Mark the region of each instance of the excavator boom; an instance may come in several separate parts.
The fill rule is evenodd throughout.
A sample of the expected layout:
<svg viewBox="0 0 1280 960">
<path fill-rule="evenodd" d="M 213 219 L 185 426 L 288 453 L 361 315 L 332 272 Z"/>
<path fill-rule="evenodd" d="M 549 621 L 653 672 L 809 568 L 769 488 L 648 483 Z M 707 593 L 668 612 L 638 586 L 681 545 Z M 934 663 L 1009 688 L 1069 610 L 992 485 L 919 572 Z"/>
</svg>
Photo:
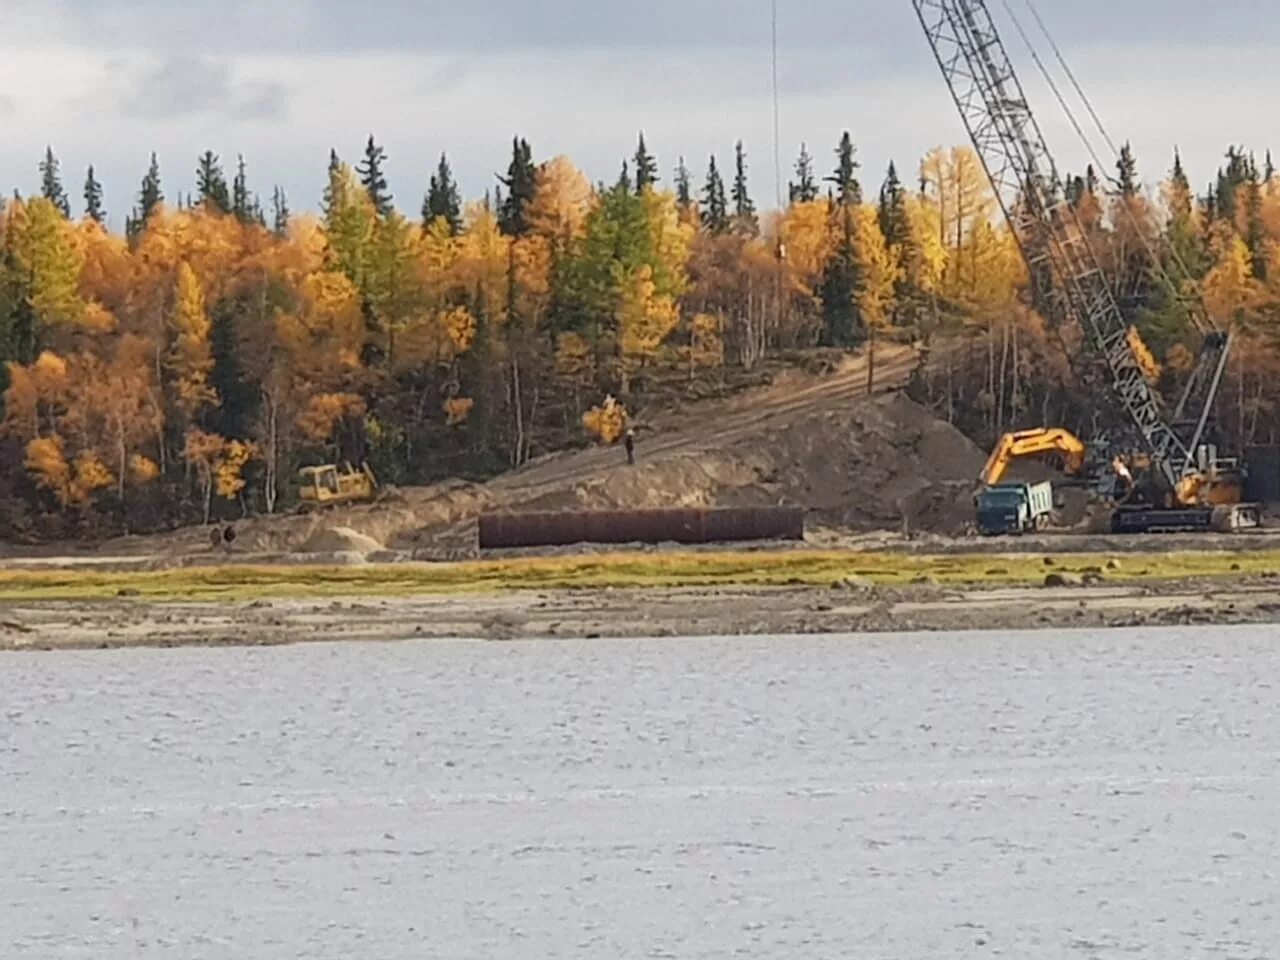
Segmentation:
<svg viewBox="0 0 1280 960">
<path fill-rule="evenodd" d="M 1020 459 L 1055 454 L 1062 458 L 1064 470 L 1070 475 L 1078 475 L 1084 469 L 1087 453 L 1086 445 L 1078 438 L 1067 430 L 1058 428 L 1045 428 L 1006 434 L 993 451 L 980 477 L 981 482 L 987 486 L 994 486 L 1001 481 L 1014 461 Z"/>
</svg>

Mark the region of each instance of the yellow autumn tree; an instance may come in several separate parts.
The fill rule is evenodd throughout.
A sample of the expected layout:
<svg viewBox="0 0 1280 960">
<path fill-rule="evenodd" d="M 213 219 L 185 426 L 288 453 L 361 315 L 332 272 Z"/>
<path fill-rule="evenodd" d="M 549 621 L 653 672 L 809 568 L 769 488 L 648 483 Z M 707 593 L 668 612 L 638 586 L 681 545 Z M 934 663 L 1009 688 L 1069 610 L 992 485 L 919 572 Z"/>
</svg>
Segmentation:
<svg viewBox="0 0 1280 960">
<path fill-rule="evenodd" d="M 1210 252 L 1213 258 L 1213 265 L 1203 282 L 1203 294 L 1206 307 L 1211 317 L 1223 325 L 1248 325 L 1252 308 L 1257 304 L 1261 289 L 1253 274 L 1252 258 L 1247 245 L 1228 223 L 1217 223 L 1213 230 L 1210 242 Z"/>
<path fill-rule="evenodd" d="M 788 276 L 794 291 L 815 303 L 824 273 L 835 251 L 835 234 L 830 230 L 831 208 L 827 200 L 793 203 L 781 217 L 780 226 L 783 258 L 788 267 Z"/>
<path fill-rule="evenodd" d="M 610 394 L 601 404 L 583 414 L 583 425 L 586 431 L 600 442 L 606 444 L 616 443 L 625 433 L 628 419 L 627 409 Z"/>
<path fill-rule="evenodd" d="M 211 326 L 206 310 L 203 290 L 199 280 L 186 261 L 179 264 L 177 271 L 175 303 L 171 319 L 172 343 L 167 360 L 167 365 L 173 380 L 178 409 L 190 420 L 205 406 L 216 404 L 217 396 L 209 380 L 214 364 L 210 343 Z"/>
<path fill-rule="evenodd" d="M 29 304 L 41 326 L 51 328 L 73 328 L 83 317 L 84 303 L 79 293 L 80 275 L 84 256 L 73 239 L 75 229 L 49 200 L 39 197 L 27 201 L 15 200 L 9 204 L 6 226 L 15 266 L 14 277 L 21 295 Z"/>
<path fill-rule="evenodd" d="M 624 393 L 629 391 L 630 379 L 637 370 L 646 363 L 679 323 L 679 310 L 672 296 L 658 293 L 651 266 L 644 265 L 623 282 L 621 298 L 617 313 L 622 365 L 621 377 Z"/>
<path fill-rule="evenodd" d="M 358 395 L 347 393 L 325 393 L 312 396 L 298 418 L 298 424 L 308 438 L 313 442 L 326 443 L 332 440 L 338 424 L 345 419 L 363 417 L 367 409 L 365 400 Z"/>
<path fill-rule="evenodd" d="M 589 180 L 567 157 L 558 156 L 540 165 L 537 171 L 535 195 L 525 214 L 532 233 L 560 246 L 581 236 L 584 230 L 587 217 L 595 201 L 595 192 Z"/>
<path fill-rule="evenodd" d="M 943 231 L 940 212 L 936 202 L 909 193 L 904 199 L 904 206 L 909 242 L 910 257 L 902 264 L 908 283 L 922 292 L 932 294 L 939 290 L 946 275 L 948 262 L 948 249 L 943 239 Z"/>
<path fill-rule="evenodd" d="M 26 446 L 24 464 L 37 486 L 50 492 L 64 509 L 72 507 L 83 508 L 89 506 L 96 491 L 112 485 L 114 478 L 92 451 L 83 451 L 71 460 L 67 460 L 62 437 L 35 437 Z"/>
<path fill-rule="evenodd" d="M 859 206 L 854 211 L 854 257 L 857 268 L 857 282 L 854 296 L 863 323 L 868 327 L 883 328 L 888 325 L 896 285 L 903 276 L 895 252 L 890 250 L 879 224 L 875 210 L 868 206 Z"/>
</svg>

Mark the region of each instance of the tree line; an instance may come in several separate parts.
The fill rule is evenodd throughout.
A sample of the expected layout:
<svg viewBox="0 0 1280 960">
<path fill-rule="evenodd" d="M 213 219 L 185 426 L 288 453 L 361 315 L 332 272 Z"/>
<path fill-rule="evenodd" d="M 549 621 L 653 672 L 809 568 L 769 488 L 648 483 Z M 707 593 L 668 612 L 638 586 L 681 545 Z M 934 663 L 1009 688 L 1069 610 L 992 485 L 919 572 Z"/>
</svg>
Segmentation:
<svg viewBox="0 0 1280 960">
<path fill-rule="evenodd" d="M 85 174 L 81 214 L 76 217 L 53 150 L 40 162 L 41 195 L 13 198 L 0 207 L 0 359 L 4 359 L 0 517 L 22 534 L 143 529 L 225 515 L 289 509 L 295 472 L 304 463 L 365 459 L 390 483 L 490 475 L 585 436 L 617 437 L 625 408 L 676 384 L 714 388 L 730 373 L 797 350 L 851 347 L 879 334 L 924 344 L 916 393 L 981 440 L 1009 426 L 1053 422 L 1084 429 L 1097 411 L 1072 370 L 1079 335 L 1046 322 L 1035 308 L 1023 264 L 975 153 L 970 148 L 933 149 L 905 182 L 893 163 L 868 194 L 852 136 L 845 132 L 824 161 L 802 146 L 783 210 L 761 213 L 751 195 L 748 152 L 739 141 L 725 170 L 714 155 L 699 175 L 680 157 L 668 185 L 642 134 L 614 183 L 593 183 L 564 156 L 537 161 L 528 140 L 515 138 L 506 172 L 483 197 L 465 203 L 445 155 L 430 174 L 420 209 L 411 220 L 397 205 L 384 171 L 387 155 L 372 136 L 354 167 L 332 152 L 319 214 L 294 215 L 281 189 L 262 202 L 240 157 L 230 178 L 212 151 L 197 158 L 195 193 L 166 202 L 159 160 L 153 155 L 120 235 L 106 229 L 106 198 L 91 166 Z M 1277 302 L 1280 297 L 1280 185 L 1271 164 L 1233 146 L 1214 184 L 1198 195 L 1176 157 L 1157 194 L 1144 192 L 1128 146 L 1113 173 L 1087 170 L 1066 183 L 1068 200 L 1117 287 L 1154 382 L 1173 390 L 1198 348 L 1188 297 L 1203 297 L 1213 317 L 1236 328 L 1243 344 L 1230 373 L 1224 443 L 1275 440 Z"/>
</svg>

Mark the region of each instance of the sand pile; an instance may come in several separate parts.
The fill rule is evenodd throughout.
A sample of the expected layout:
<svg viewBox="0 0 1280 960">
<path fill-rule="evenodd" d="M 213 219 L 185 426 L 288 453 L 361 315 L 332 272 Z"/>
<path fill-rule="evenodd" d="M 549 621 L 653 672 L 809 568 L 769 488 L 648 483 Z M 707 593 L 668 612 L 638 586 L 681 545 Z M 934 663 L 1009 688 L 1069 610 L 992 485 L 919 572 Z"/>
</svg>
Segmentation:
<svg viewBox="0 0 1280 960">
<path fill-rule="evenodd" d="M 371 537 L 347 527 L 321 527 L 311 534 L 297 552 L 312 554 L 355 554 L 366 555 L 383 551 L 385 546 Z"/>
</svg>

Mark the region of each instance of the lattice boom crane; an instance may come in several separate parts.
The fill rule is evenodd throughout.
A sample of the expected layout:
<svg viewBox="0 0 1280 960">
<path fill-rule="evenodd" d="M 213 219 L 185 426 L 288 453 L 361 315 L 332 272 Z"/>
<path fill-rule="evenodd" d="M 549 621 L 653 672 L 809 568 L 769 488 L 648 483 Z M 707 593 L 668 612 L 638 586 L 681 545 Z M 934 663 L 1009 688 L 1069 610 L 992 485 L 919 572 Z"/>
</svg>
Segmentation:
<svg viewBox="0 0 1280 960">
<path fill-rule="evenodd" d="M 912 0 L 957 106 L 1014 232 L 1032 278 L 1044 300 L 1081 327 L 1096 354 L 1106 363 L 1114 396 L 1132 421 L 1162 485 L 1170 492 L 1188 488 L 1188 482 L 1206 468 L 1198 455 L 1230 352 L 1231 335 L 1209 330 L 1196 368 L 1171 422 L 1164 414 L 1160 397 L 1150 385 L 1129 338 L 1129 330 L 1111 285 L 1068 200 L 1061 178 L 985 0 Z"/>
</svg>

